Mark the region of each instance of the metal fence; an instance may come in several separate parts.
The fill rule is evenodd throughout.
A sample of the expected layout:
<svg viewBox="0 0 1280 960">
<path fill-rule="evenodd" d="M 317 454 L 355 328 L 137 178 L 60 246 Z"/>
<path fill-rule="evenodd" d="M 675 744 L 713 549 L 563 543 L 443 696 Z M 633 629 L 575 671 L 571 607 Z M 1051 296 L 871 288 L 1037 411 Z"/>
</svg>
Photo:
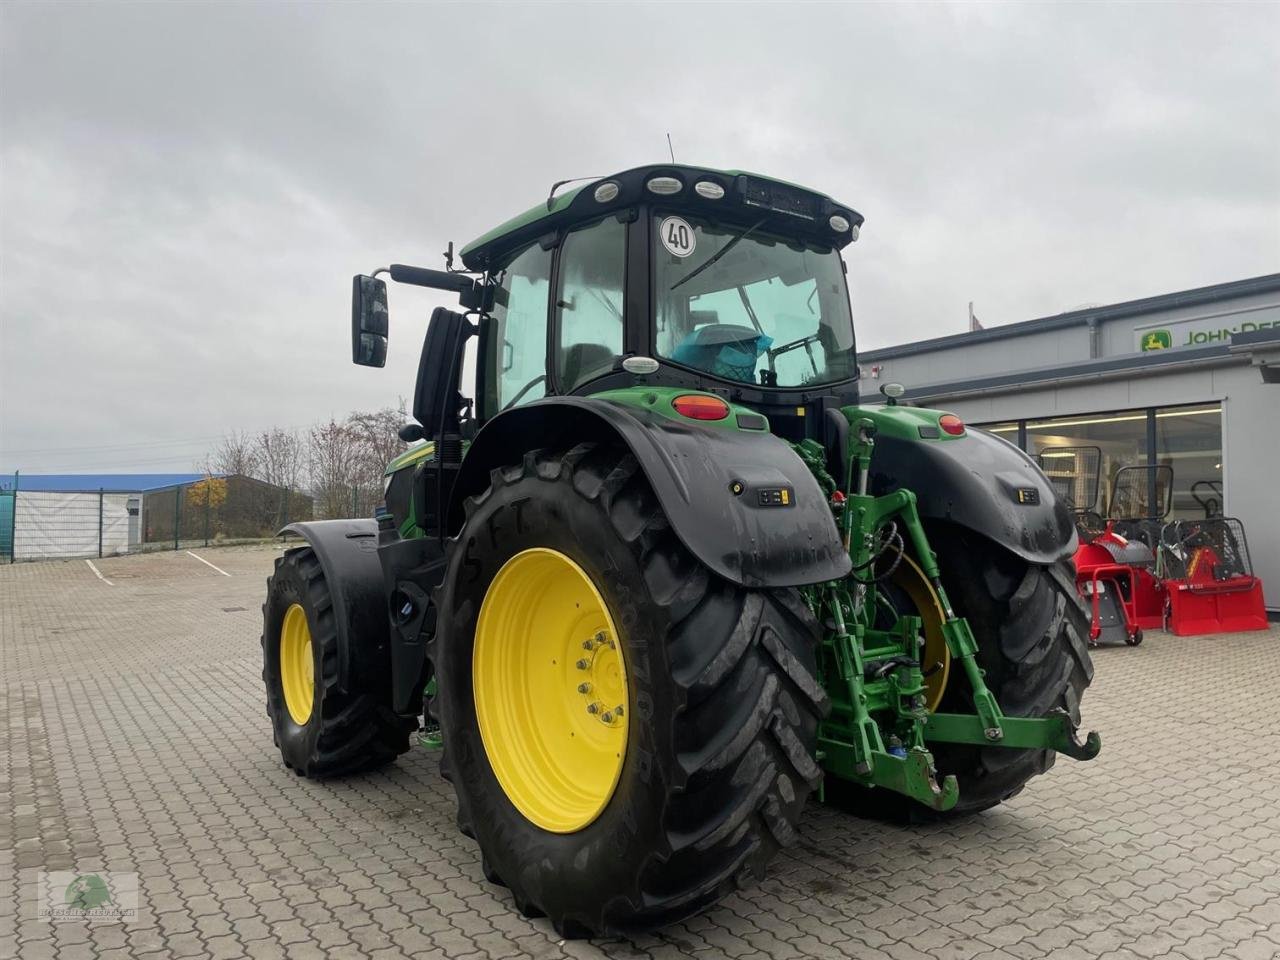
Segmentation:
<svg viewBox="0 0 1280 960">
<path fill-rule="evenodd" d="M 296 521 L 345 517 L 371 517 L 382 500 L 382 490 L 352 485 L 329 491 L 323 496 L 287 489 L 244 476 L 211 477 L 184 485 L 135 492 L 106 490 L 59 492 L 13 489 L 0 491 L 0 559 L 9 561 L 104 556 L 151 550 L 170 550 L 271 539 L 285 526 Z"/>
</svg>

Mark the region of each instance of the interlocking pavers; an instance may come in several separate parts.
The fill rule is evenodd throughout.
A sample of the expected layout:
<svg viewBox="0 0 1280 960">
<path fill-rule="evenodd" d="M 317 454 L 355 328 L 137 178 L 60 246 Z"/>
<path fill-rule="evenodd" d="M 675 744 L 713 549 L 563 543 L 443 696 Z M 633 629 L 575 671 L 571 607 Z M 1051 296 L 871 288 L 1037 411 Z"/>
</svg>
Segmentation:
<svg viewBox="0 0 1280 960">
<path fill-rule="evenodd" d="M 910 828 L 858 820 L 832 807 L 811 805 L 797 845 L 777 859 L 769 878 L 707 914 L 635 941 L 561 942 L 546 922 L 519 917 L 508 892 L 484 882 L 475 845 L 456 832 L 452 791 L 439 776 L 434 755 L 416 748 L 389 770 L 328 785 L 301 781 L 279 764 L 263 709 L 259 655 L 259 606 L 275 548 L 233 548 L 216 551 L 223 578 L 180 554 L 103 560 L 108 587 L 82 564 L 19 564 L 0 571 L 0 957 L 311 957 L 642 958 L 928 957 L 937 960 L 1128 958 L 1275 958 L 1280 952 L 1280 784 L 1270 760 L 1280 749 L 1280 730 L 1274 722 L 1280 634 L 1180 639 L 1151 633 L 1142 647 L 1098 650 L 1096 681 L 1085 702 L 1086 721 L 1104 733 L 1105 753 L 1091 765 L 1065 761 L 998 810 L 959 822 Z M 35 919 L 34 876 L 37 869 L 118 870 L 140 874 L 140 918 L 131 926 L 49 924 Z"/>
</svg>

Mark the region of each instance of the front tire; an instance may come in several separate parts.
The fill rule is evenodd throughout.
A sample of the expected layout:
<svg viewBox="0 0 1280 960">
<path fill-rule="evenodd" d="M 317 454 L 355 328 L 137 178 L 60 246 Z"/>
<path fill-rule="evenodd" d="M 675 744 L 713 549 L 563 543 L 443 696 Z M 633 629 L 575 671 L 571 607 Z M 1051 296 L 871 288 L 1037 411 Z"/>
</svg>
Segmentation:
<svg viewBox="0 0 1280 960">
<path fill-rule="evenodd" d="M 416 720 L 400 717 L 391 710 L 384 689 L 342 689 L 339 684 L 338 637 L 328 579 L 314 551 L 309 546 L 290 550 L 276 560 L 275 570 L 267 583 L 267 597 L 263 606 L 264 626 L 261 640 L 267 713 L 285 765 L 303 777 L 324 778 L 346 775 L 383 766 L 408 749 L 410 733 L 417 727 Z"/>
<path fill-rule="evenodd" d="M 693 914 L 762 872 L 777 849 L 793 839 L 804 802 L 821 777 L 813 756 L 817 723 L 827 701 L 815 678 L 816 621 L 794 590 L 750 591 L 713 576 L 680 544 L 632 455 L 614 446 L 582 444 L 566 452 L 535 451 L 514 466 L 493 473 L 489 490 L 468 502 L 466 524 L 449 547 L 448 570 L 440 598 L 441 626 L 431 650 L 439 696 L 431 705 L 441 724 L 445 746 L 442 768 L 457 790 L 459 828 L 479 841 L 486 877 L 510 888 L 517 905 L 527 916 L 547 915 L 561 936 L 617 934 L 653 928 Z M 594 693 L 580 694 L 573 681 L 594 676 L 593 625 L 562 613 L 568 602 L 537 602 L 572 582 L 579 570 L 591 588 L 573 587 L 585 610 L 590 591 L 597 593 L 625 675 L 625 743 L 620 745 L 615 783 L 578 808 L 556 799 L 555 778 L 531 770 L 520 785 L 520 756 L 537 753 L 552 773 L 557 766 L 556 731 L 578 740 L 601 714 L 585 714 Z M 545 555 L 561 558 L 530 565 L 525 590 L 511 593 L 502 585 L 516 566 Z M 528 667 L 494 665 L 494 640 L 518 658 L 535 644 Z M 514 700 L 529 701 L 523 724 L 506 723 L 501 705 Z M 511 684 L 511 669 L 539 677 L 536 695 Z M 548 632 L 560 637 L 563 655 L 546 645 Z M 585 669 L 558 662 L 560 656 L 583 658 Z M 525 746 L 521 727 L 543 729 Z M 604 769 L 582 788 L 610 780 Z M 558 581 L 550 567 L 566 570 Z"/>
</svg>

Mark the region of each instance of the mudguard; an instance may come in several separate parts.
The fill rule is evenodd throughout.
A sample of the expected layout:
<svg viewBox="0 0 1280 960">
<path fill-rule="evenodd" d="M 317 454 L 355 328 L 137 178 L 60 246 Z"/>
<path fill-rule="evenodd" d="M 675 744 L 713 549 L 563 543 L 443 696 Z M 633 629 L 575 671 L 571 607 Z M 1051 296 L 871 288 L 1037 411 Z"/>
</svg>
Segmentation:
<svg viewBox="0 0 1280 960">
<path fill-rule="evenodd" d="M 488 487 L 490 470 L 511 463 L 525 451 L 543 447 L 569 447 L 584 441 L 623 443 L 632 451 L 681 542 L 701 563 L 726 580 L 750 588 L 797 586 L 841 578 L 850 572 L 851 562 L 841 544 L 829 505 L 812 474 L 787 443 L 764 431 L 709 428 L 691 420 L 672 419 L 632 405 L 591 397 L 563 396 L 544 399 L 498 415 L 484 426 L 468 451 L 450 499 L 450 532 L 456 532 L 463 523 L 462 501 Z"/>
<path fill-rule="evenodd" d="M 870 492 L 880 495 L 905 486 L 916 494 L 919 513 L 923 518 L 946 520 L 978 532 L 1030 563 L 1049 564 L 1072 554 L 1077 547 L 1077 536 L 1070 506 L 1057 497 L 1053 487 L 1032 458 L 1017 447 L 992 434 L 969 428 L 964 436 L 939 440 L 906 438 L 882 429 L 877 437 L 871 465 Z"/>
<path fill-rule="evenodd" d="M 385 690 L 388 704 L 391 700 L 390 626 L 382 569 L 378 555 L 378 527 L 374 519 L 343 519 L 293 523 L 279 532 L 299 536 L 313 549 L 320 562 L 329 586 L 339 645 L 339 686 L 345 692 L 356 690 Z"/>
</svg>

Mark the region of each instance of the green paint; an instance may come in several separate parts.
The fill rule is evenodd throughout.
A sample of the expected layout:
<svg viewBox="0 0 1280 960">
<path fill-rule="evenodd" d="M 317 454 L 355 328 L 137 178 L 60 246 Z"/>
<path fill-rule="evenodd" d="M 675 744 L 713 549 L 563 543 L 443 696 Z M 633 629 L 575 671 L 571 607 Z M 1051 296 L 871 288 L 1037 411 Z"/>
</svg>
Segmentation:
<svg viewBox="0 0 1280 960">
<path fill-rule="evenodd" d="M 1079 741 L 1070 717 L 1062 710 L 1040 718 L 1001 717 L 1002 737 L 998 745 L 1010 748 L 1048 748 L 1080 760 L 1091 760 L 1101 751 L 1101 740 L 1097 732 L 1090 732 L 1083 743 Z M 984 738 L 980 718 L 970 715 L 934 713 L 928 718 L 925 735 L 928 740 L 939 742 L 980 743 Z"/>
<path fill-rule="evenodd" d="M 1172 333 L 1166 329 L 1158 329 L 1146 332 L 1143 336 L 1141 346 L 1142 352 L 1172 348 Z"/>
<path fill-rule="evenodd" d="M 900 489 L 882 496 L 858 493 L 858 478 L 869 474 L 876 436 L 885 435 L 920 443 L 962 439 L 942 434 L 936 440 L 920 438 L 919 426 L 936 426 L 941 412 L 902 406 L 843 408 L 851 424 L 848 450 L 850 487 L 837 498 L 821 446 L 810 440 L 792 445 L 832 502 L 834 517 L 854 566 L 852 577 L 804 589 L 806 600 L 821 622 L 828 624 L 818 650 L 819 679 L 831 700 L 832 709 L 819 728 L 819 762 L 829 774 L 867 786 L 893 790 L 940 811 L 953 808 L 960 793 L 954 776 L 939 779 L 928 745 L 930 741 L 1021 748 L 1048 748 L 1085 761 L 1097 755 L 1102 745 L 1096 732 L 1080 743 L 1070 718 L 1060 711 L 1045 717 L 1013 718 L 1004 716 L 977 662 L 978 643 L 966 619 L 954 615 L 911 491 Z M 937 595 L 945 616 L 940 628 L 952 662 L 948 683 L 966 683 L 974 706 L 974 714 L 930 714 L 927 709 L 922 622 L 918 616 L 899 614 L 872 578 L 872 572 L 892 563 L 897 551 L 909 549 Z M 886 546 L 883 533 L 891 522 L 903 541 Z"/>
<path fill-rule="evenodd" d="M 947 413 L 947 411 L 910 406 L 886 405 L 843 407 L 842 411 L 852 425 L 865 418 L 875 424 L 879 434 L 903 440 L 932 442 L 933 441 L 950 442 L 963 439 L 965 435 L 955 436 L 942 432 L 938 425 L 939 418 Z M 935 438 L 923 438 L 920 433 L 920 427 L 936 431 L 940 435 Z"/>
<path fill-rule="evenodd" d="M 667 419 L 717 430 L 765 434 L 769 432 L 768 420 L 748 407 L 732 403 L 716 394 L 702 391 L 661 386 L 638 386 L 601 392 L 592 394 L 592 399 L 604 400 L 622 405 Z M 729 409 L 728 415 L 720 420 L 697 420 L 685 417 L 676 410 L 671 403 L 678 397 L 691 395 L 709 396 L 724 401 Z M 764 429 L 759 430 L 742 428 L 738 424 L 738 415 L 764 420 Z"/>
<path fill-rule="evenodd" d="M 507 235 L 520 229 L 548 218 L 568 207 L 585 186 L 579 186 L 557 195 L 550 205 L 544 201 L 520 214 L 500 224 L 469 243 L 462 248 L 460 255 L 464 260 L 481 248 L 500 240 Z"/>
<path fill-rule="evenodd" d="M 443 745 L 443 739 L 440 726 L 428 711 L 424 719 L 424 726 L 418 736 L 419 745 L 428 749 L 440 749 Z M 424 700 L 429 704 L 437 696 L 437 685 L 434 675 L 427 683 L 423 691 Z"/>
<path fill-rule="evenodd" d="M 421 462 L 430 458 L 434 453 L 434 443 L 429 441 L 408 449 L 393 459 L 387 466 L 384 472 L 384 476 L 389 477 L 399 470 L 407 467 L 414 466 Z"/>
</svg>

